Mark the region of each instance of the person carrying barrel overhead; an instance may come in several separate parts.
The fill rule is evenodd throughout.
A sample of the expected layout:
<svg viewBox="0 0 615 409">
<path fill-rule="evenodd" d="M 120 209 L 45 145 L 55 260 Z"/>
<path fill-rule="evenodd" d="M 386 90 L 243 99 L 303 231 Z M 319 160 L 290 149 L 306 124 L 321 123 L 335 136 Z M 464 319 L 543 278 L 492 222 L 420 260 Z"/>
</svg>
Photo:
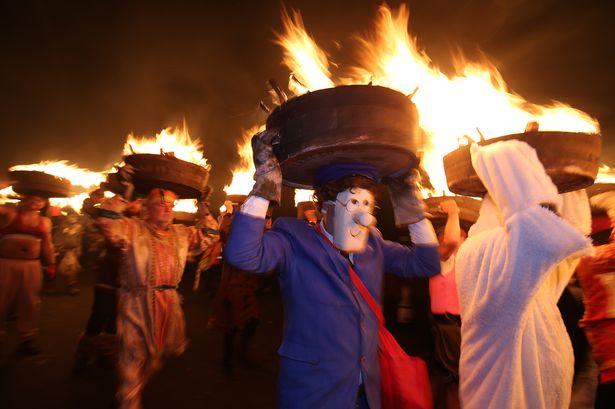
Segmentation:
<svg viewBox="0 0 615 409">
<path fill-rule="evenodd" d="M 381 178 L 376 167 L 368 163 L 329 163 L 319 169 L 313 181 L 317 206 L 324 218 L 315 226 L 296 218 L 278 218 L 270 231 L 264 230 L 268 205 L 280 203 L 282 179 L 281 167 L 272 150 L 272 142 L 277 136 L 276 130 L 267 130 L 254 136 L 252 142 L 255 166 L 255 185 L 248 198 L 234 217 L 226 250 L 227 261 L 239 269 L 256 273 L 277 272 L 285 311 L 284 333 L 280 350 L 280 372 L 278 390 L 278 406 L 285 408 L 366 408 L 377 409 L 381 408 L 380 373 L 378 358 L 378 320 L 351 281 L 350 271 L 354 270 L 374 298 L 379 301 L 384 271 L 405 277 L 428 277 L 440 272 L 437 239 L 432 226 L 425 216 L 421 199 L 416 187 L 417 172 L 408 168 L 386 181 L 394 208 L 396 224 L 408 226 L 414 247 L 409 247 L 383 239 L 379 231 L 374 227 L 376 220 L 372 214 L 375 204 L 374 193 Z"/>
<path fill-rule="evenodd" d="M 173 223 L 173 208 L 179 195 L 166 187 L 164 182 L 150 181 L 146 188 L 137 186 L 140 169 L 127 164 L 118 171 L 118 179 L 124 187 L 123 191 L 112 198 L 105 200 L 96 210 L 97 223 L 106 241 L 121 253 L 119 276 L 117 319 L 119 342 L 118 360 L 119 380 L 117 396 L 120 409 L 140 409 L 143 390 L 150 378 L 161 366 L 165 358 L 182 354 L 186 348 L 185 321 L 178 289 L 187 258 L 203 251 L 203 243 L 212 241 L 205 240 L 203 230 Z M 145 204 L 147 215 L 145 219 L 124 217 L 123 213 L 135 187 L 146 193 Z M 162 156 L 153 156 L 153 161 L 167 160 Z M 181 161 L 173 157 L 173 162 L 177 166 Z"/>
<path fill-rule="evenodd" d="M 12 311 L 16 311 L 19 343 L 18 352 L 24 355 L 36 355 L 41 352 L 37 342 L 39 327 L 42 281 L 44 276 L 48 281 L 56 277 L 56 257 L 52 237 L 52 224 L 50 219 L 44 215 L 44 210 L 48 205 L 49 197 L 67 196 L 72 186 L 69 181 L 43 172 L 26 170 L 9 172 L 9 176 L 15 179 L 12 189 L 22 197 L 17 205 L 8 204 L 0 205 L 0 337 L 5 336 L 7 315 Z"/>
</svg>

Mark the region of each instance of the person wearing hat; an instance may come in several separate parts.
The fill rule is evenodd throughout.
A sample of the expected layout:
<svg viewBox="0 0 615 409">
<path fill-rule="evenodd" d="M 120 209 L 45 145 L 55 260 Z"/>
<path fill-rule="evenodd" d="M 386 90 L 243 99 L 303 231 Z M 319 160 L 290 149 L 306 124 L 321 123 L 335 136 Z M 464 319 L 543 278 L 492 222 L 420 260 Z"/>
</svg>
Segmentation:
<svg viewBox="0 0 615 409">
<path fill-rule="evenodd" d="M 255 167 L 255 185 L 247 200 L 235 216 L 226 250 L 227 261 L 239 269 L 259 273 L 277 271 L 285 313 L 283 340 L 279 349 L 280 367 L 278 390 L 278 406 L 284 408 L 350 409 L 355 407 L 377 409 L 381 407 L 378 353 L 378 321 L 350 279 L 351 267 L 376 300 L 380 300 L 382 279 L 384 271 L 405 277 L 424 277 L 437 274 L 440 270 L 436 236 L 430 223 L 425 217 L 421 201 L 415 183 L 415 173 L 408 172 L 387 181 L 397 225 L 408 225 L 414 246 L 410 247 L 385 240 L 374 226 L 374 194 L 379 178 L 375 167 L 365 164 L 333 164 L 320 169 L 314 181 L 316 203 L 324 218 L 314 227 L 305 221 L 294 218 L 278 218 L 270 231 L 264 232 L 268 205 L 280 202 L 282 178 L 280 166 L 272 151 L 271 141 L 276 133 L 266 130 L 252 138 Z"/>
<path fill-rule="evenodd" d="M 189 253 L 201 251 L 204 232 L 178 224 L 172 224 L 173 208 L 178 197 L 173 191 L 157 188 L 149 191 L 145 203 L 147 214 L 145 219 L 121 217 L 127 202 L 122 196 L 118 195 L 104 202 L 97 210 L 98 215 L 97 222 L 106 240 L 119 250 L 121 254 L 119 277 L 117 330 L 119 338 L 119 384 L 117 396 L 120 409 L 141 409 L 141 397 L 143 389 L 154 372 L 161 367 L 164 358 L 182 354 L 186 347 L 185 322 L 180 296 L 177 291 Z M 123 169 L 120 173 L 128 192 L 132 190 L 132 169 Z"/>
<path fill-rule="evenodd" d="M 55 251 L 51 235 L 52 224 L 49 218 L 41 214 L 49 202 L 46 198 L 34 195 L 25 195 L 17 206 L 7 204 L 0 207 L 0 338 L 6 333 L 6 323 L 8 312 L 14 308 L 16 312 L 18 337 L 20 342 L 18 352 L 25 355 L 36 355 L 41 351 L 36 344 L 39 328 L 40 307 L 41 301 L 40 297 L 43 275 L 50 280 L 56 277 Z M 45 266 L 41 266 L 41 255 Z"/>
</svg>

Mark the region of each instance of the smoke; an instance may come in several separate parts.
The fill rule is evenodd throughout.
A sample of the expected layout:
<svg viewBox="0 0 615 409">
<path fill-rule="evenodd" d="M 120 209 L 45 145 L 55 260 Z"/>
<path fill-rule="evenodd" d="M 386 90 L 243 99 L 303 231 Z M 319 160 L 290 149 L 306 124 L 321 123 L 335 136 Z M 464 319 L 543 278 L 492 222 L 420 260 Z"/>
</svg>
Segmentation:
<svg viewBox="0 0 615 409">
<path fill-rule="evenodd" d="M 279 0 L 255 2 L 220 2 L 214 5 L 197 0 L 173 2 L 11 2 L 4 5 L 0 37 L 4 63 L 0 65 L 0 86 L 2 90 L 0 167 L 46 159 L 64 159 L 99 171 L 118 159 L 127 133 L 151 134 L 186 120 L 192 136 L 200 138 L 213 168 L 210 182 L 218 189 L 230 182 L 230 168 L 237 162 L 236 143 L 241 136 L 241 130 L 264 122 L 265 118 L 257 103 L 267 95 L 266 79 L 275 78 L 284 85 L 289 74 L 281 64 L 283 54 L 274 43 L 274 31 L 281 31 Z M 496 65 L 511 88 L 533 102 L 557 99 L 599 117 L 605 138 L 605 161 L 615 163 L 610 140 L 615 132 L 615 115 L 610 107 L 615 88 L 611 73 L 614 67 L 613 25 L 608 21 L 607 2 L 569 2 L 516 0 L 471 1 L 433 0 L 428 2 L 410 1 L 412 32 L 437 65 L 452 68 L 457 49 L 470 59 L 486 57 Z M 353 44 L 350 37 L 371 27 L 379 2 L 374 0 L 321 2 L 304 0 L 288 1 L 284 5 L 301 11 L 307 28 L 335 61 L 347 66 L 353 61 Z M 401 2 L 390 1 L 391 8 Z"/>
</svg>

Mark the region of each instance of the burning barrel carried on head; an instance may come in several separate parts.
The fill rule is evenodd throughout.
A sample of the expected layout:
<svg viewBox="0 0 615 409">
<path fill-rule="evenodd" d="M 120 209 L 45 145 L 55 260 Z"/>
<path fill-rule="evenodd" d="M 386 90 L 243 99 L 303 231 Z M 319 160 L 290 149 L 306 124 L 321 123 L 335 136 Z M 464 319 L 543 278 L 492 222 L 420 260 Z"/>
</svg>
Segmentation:
<svg viewBox="0 0 615 409">
<path fill-rule="evenodd" d="M 132 154 L 124 157 L 125 164 L 133 166 L 134 171 L 132 182 L 135 187 L 135 193 L 139 196 L 145 196 L 150 189 L 158 188 L 170 190 L 176 193 L 180 199 L 199 198 L 201 194 L 206 189 L 209 176 L 209 172 L 206 167 L 179 159 L 174 156 L 166 154 Z M 122 194 L 122 187 L 117 178 L 117 174 L 113 173 L 108 175 L 107 183 L 109 190 Z"/>
<path fill-rule="evenodd" d="M 502 141 L 514 139 L 525 142 L 534 148 L 547 173 L 557 187 L 560 193 L 568 192 L 585 188 L 593 184 L 598 172 L 601 149 L 601 138 L 599 134 L 580 133 L 576 132 L 531 131 L 523 133 L 508 135 L 479 142 L 479 145 L 486 145 Z M 459 195 L 481 197 L 486 194 L 486 189 L 480 180 L 472 165 L 471 160 L 470 146 L 463 146 L 446 155 L 443 160 L 448 187 L 450 191 Z"/>
<path fill-rule="evenodd" d="M 389 88 L 367 85 L 349 85 L 315 91 L 291 99 L 272 111 L 267 120 L 267 129 L 279 131 L 280 139 L 273 144 L 273 150 L 280 163 L 285 184 L 292 187 L 307 189 L 312 187 L 313 179 L 318 169 L 332 163 L 365 163 L 375 166 L 383 177 L 419 163 L 416 153 L 421 133 L 418 123 L 418 112 L 410 98 Z"/>
<path fill-rule="evenodd" d="M 8 173 L 9 180 L 13 181 L 12 188 L 15 193 L 25 196 L 39 196 L 45 198 L 62 198 L 71 196 L 72 192 L 72 183 L 67 179 L 55 176 L 41 171 L 27 170 L 15 170 Z"/>
</svg>

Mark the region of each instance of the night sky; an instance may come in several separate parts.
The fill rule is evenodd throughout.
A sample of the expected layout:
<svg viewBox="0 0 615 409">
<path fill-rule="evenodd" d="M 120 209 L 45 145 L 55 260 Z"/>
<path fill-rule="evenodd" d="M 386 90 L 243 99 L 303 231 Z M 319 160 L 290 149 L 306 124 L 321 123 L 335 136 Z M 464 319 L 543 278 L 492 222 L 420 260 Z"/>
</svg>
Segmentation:
<svg viewBox="0 0 615 409">
<path fill-rule="evenodd" d="M 267 97 L 266 79 L 275 78 L 286 87 L 288 71 L 281 63 L 282 51 L 274 42 L 274 31 L 281 31 L 280 1 L 86 1 L 12 1 L 2 1 L 0 32 L 1 62 L 0 66 L 1 126 L 0 168 L 47 159 L 64 159 L 98 171 L 119 159 L 127 133 L 153 135 L 163 128 L 187 122 L 192 138 L 200 138 L 213 169 L 210 183 L 219 191 L 230 179 L 230 168 L 237 162 L 236 145 L 242 129 L 264 122 L 266 116 L 258 107 L 258 101 Z M 463 1 L 455 0 L 406 1 L 411 11 L 410 29 L 428 55 L 444 71 L 451 70 L 452 56 L 460 50 L 471 60 L 485 54 L 500 71 L 511 89 L 531 102 L 543 104 L 555 99 L 587 112 L 599 120 L 604 138 L 603 161 L 615 167 L 615 114 L 612 109 L 615 92 L 615 28 L 608 1 L 522 0 Z M 306 27 L 335 62 L 348 66 L 355 62 L 352 35 L 371 29 L 380 1 L 360 0 L 339 1 L 287 0 L 286 7 L 301 10 Z M 389 1 L 393 8 L 403 2 Z"/>
</svg>

